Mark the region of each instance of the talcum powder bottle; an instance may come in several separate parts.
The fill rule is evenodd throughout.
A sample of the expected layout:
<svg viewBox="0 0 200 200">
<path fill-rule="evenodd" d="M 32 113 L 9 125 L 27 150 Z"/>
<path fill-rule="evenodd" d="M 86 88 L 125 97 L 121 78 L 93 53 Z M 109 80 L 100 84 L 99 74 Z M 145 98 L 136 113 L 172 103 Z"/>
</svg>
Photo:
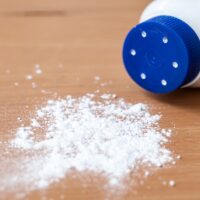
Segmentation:
<svg viewBox="0 0 200 200">
<path fill-rule="evenodd" d="M 134 27 L 128 34 L 125 40 L 123 48 L 123 59 L 126 70 L 132 79 L 143 88 L 151 92 L 163 94 L 172 92 L 183 87 L 200 87 L 200 44 L 199 40 L 200 36 L 200 0 L 155 0 L 147 6 L 142 15 L 139 24 Z"/>
</svg>

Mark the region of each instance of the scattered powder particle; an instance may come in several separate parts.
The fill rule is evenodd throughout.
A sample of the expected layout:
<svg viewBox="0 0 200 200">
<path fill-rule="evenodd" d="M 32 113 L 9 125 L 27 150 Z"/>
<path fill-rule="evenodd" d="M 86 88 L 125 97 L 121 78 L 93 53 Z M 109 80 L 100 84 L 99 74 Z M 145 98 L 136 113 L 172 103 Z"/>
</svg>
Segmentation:
<svg viewBox="0 0 200 200">
<path fill-rule="evenodd" d="M 18 122 L 19 121 L 22 121 L 21 117 L 17 117 Z"/>
<path fill-rule="evenodd" d="M 45 115 L 44 114 L 41 110 L 37 110 L 37 115 L 40 119 L 41 118 Z"/>
<path fill-rule="evenodd" d="M 115 98 L 113 99 L 117 98 L 117 95 L 116 94 L 112 94 L 112 98 Z"/>
<path fill-rule="evenodd" d="M 95 81 L 99 81 L 100 79 L 100 77 L 98 76 L 96 76 L 94 77 Z"/>
<path fill-rule="evenodd" d="M 31 125 L 33 128 L 36 127 L 40 127 L 40 125 L 36 119 L 31 119 Z"/>
<path fill-rule="evenodd" d="M 42 74 L 42 70 L 39 64 L 36 64 L 35 67 L 35 73 L 39 75 L 40 74 Z"/>
<path fill-rule="evenodd" d="M 42 70 L 40 69 L 36 69 L 35 72 L 37 74 L 42 74 Z"/>
<path fill-rule="evenodd" d="M 26 76 L 27 81 L 28 80 L 32 80 L 33 76 L 32 78 L 32 74 L 31 76 L 30 74 Z"/>
<path fill-rule="evenodd" d="M 70 175 L 72 169 L 80 173 L 88 172 L 89 171 L 95 175 L 102 175 L 107 181 L 107 187 L 123 186 L 124 182 L 131 174 L 136 175 L 139 171 L 143 170 L 144 174 L 143 179 L 148 177 L 152 168 L 156 170 L 158 166 L 163 166 L 174 161 L 170 150 L 165 147 L 169 139 L 167 131 L 160 128 L 158 122 L 160 119 L 160 115 L 154 115 L 150 114 L 148 106 L 142 103 L 136 104 L 129 103 L 122 99 L 113 99 L 113 94 L 106 94 L 106 99 L 102 98 L 98 101 L 98 97 L 93 94 L 88 94 L 79 98 L 75 98 L 70 95 L 63 99 L 49 100 L 47 104 L 36 110 L 30 119 L 30 123 L 27 127 L 22 125 L 14 132 L 15 136 L 10 142 L 9 148 L 15 151 L 23 151 L 24 154 L 18 157 L 14 163 L 8 163 L 14 160 L 9 158 L 8 161 L 0 165 L 0 171 L 1 177 L 0 182 L 1 190 L 10 190 L 18 188 L 29 191 L 33 190 L 46 188 L 51 184 Z M 131 177 L 131 182 L 135 179 Z"/>
<path fill-rule="evenodd" d="M 91 98 L 95 97 L 95 94 L 89 93 L 87 93 L 86 96 Z"/>
<path fill-rule="evenodd" d="M 174 187 L 176 183 L 175 182 L 174 180 L 170 180 L 169 183 L 169 184 L 170 187 Z"/>
<path fill-rule="evenodd" d="M 47 89 L 42 89 L 41 92 L 43 94 L 52 94 L 52 91 L 51 91 Z M 55 93 L 54 92 L 54 94 L 55 94 Z"/>
<path fill-rule="evenodd" d="M 176 165 L 176 161 L 173 161 L 172 164 L 175 165 Z"/>
<path fill-rule="evenodd" d="M 93 93 L 97 94 L 101 91 L 99 90 L 97 90 Z"/>
<path fill-rule="evenodd" d="M 163 128 L 162 133 L 166 135 L 166 137 L 171 137 L 172 133 L 172 130 L 168 129 L 170 130 L 166 130 L 164 129 Z"/>
<path fill-rule="evenodd" d="M 150 172 L 146 170 L 144 174 L 145 177 L 148 177 L 150 174 Z"/>
<path fill-rule="evenodd" d="M 112 81 L 108 81 L 108 82 L 101 83 L 100 86 L 103 87 L 108 86 L 106 85 L 111 85 L 112 83 Z"/>
<path fill-rule="evenodd" d="M 15 86 L 19 86 L 19 83 L 17 82 L 14 83 Z"/>
<path fill-rule="evenodd" d="M 101 98 L 107 100 L 116 98 L 116 94 L 103 94 L 102 93 Z"/>
</svg>

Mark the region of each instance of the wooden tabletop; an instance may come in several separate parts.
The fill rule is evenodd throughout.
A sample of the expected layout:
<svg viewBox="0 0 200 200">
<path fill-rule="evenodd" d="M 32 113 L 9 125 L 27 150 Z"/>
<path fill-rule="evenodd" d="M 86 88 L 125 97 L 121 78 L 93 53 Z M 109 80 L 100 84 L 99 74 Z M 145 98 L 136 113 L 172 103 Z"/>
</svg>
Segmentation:
<svg viewBox="0 0 200 200">
<path fill-rule="evenodd" d="M 99 75 L 104 83 L 112 80 L 113 84 L 106 86 L 103 90 L 112 92 L 132 103 L 142 102 L 147 103 L 153 108 L 153 112 L 159 112 L 163 115 L 161 123 L 161 127 L 173 128 L 174 134 L 168 147 L 176 154 L 180 154 L 182 158 L 176 165 L 169 168 L 159 170 L 147 179 L 143 185 L 136 186 L 121 198 L 128 200 L 148 200 L 200 200 L 200 89 L 185 89 L 169 95 L 161 96 L 149 94 L 138 87 L 130 80 L 123 67 L 121 55 L 123 41 L 128 31 L 137 23 L 138 19 L 148 0 L 101 0 L 97 1 L 91 0 L 58 0 L 20 0 L 16 1 L 10 0 L 0 0 L 0 110 L 0 140 L 7 140 L 9 136 L 8 132 L 18 126 L 16 118 L 20 116 L 25 116 L 34 109 L 34 105 L 39 105 L 55 92 L 62 97 L 71 94 L 79 97 L 87 92 L 92 92 L 98 87 L 94 83 L 94 76 Z M 48 199 L 59 199 L 61 194 L 64 195 L 64 199 L 75 200 L 104 200 L 104 192 L 94 185 L 84 189 L 78 181 L 65 179 L 57 183 L 53 184 L 45 191 L 36 191 L 29 194 L 27 199 L 40 199 L 44 196 Z M 26 80 L 26 75 L 31 74 L 35 64 L 39 64 L 43 71 L 42 75 L 36 77 L 31 81 Z M 177 186 L 173 187 L 163 186 L 162 180 L 175 180 Z M 37 88 L 32 87 L 32 81 L 36 82 Z M 62 187 L 63 183 L 67 185 L 67 189 Z"/>
</svg>

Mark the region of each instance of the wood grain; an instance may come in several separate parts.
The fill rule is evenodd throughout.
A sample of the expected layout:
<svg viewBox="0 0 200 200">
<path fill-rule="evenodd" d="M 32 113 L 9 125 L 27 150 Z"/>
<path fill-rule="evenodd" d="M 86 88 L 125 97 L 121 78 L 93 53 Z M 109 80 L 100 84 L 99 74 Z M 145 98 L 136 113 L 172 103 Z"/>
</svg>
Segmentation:
<svg viewBox="0 0 200 200">
<path fill-rule="evenodd" d="M 200 199 L 200 89 L 185 89 L 169 95 L 163 96 L 152 95 L 142 90 L 132 82 L 124 70 L 121 57 L 121 50 L 124 38 L 130 28 L 136 24 L 143 9 L 149 0 L 103 0 L 99 1 L 87 0 L 62 0 L 58 1 L 52 0 L 20 0 L 16 1 L 10 0 L 5 1 L 1 0 L 0 5 L 0 110 L 0 140 L 7 140 L 10 136 L 9 131 L 16 128 L 18 124 L 16 118 L 21 115 L 23 119 L 29 113 L 33 111 L 36 105 L 40 105 L 53 94 L 43 94 L 41 90 L 56 92 L 60 97 L 70 94 L 77 96 L 93 91 L 99 87 L 94 84 L 94 76 L 99 75 L 104 82 L 113 81 L 112 85 L 106 86 L 104 90 L 116 93 L 118 97 L 122 97 L 131 102 L 146 102 L 152 107 L 152 112 L 159 112 L 163 113 L 162 126 L 174 128 L 174 135 L 168 147 L 183 158 L 174 166 L 160 170 L 146 180 L 144 185 L 135 186 L 120 198 L 127 200 L 136 199 L 161 200 L 196 200 Z M 44 196 L 48 199 L 60 199 L 63 194 L 65 199 L 74 200 L 86 199 L 91 200 L 104 199 L 105 195 L 103 191 L 99 189 L 98 185 L 91 185 L 87 188 L 82 188 L 80 182 L 72 179 L 65 179 L 50 186 L 47 190 L 33 192 L 28 195 L 27 199 L 40 199 Z M 38 62 L 43 70 L 43 75 L 33 78 L 38 87 L 33 89 L 30 81 L 25 80 L 25 76 L 31 73 Z M 176 186 L 172 188 L 162 185 L 162 180 L 176 180 Z M 13 196 L 7 196 L 6 199 L 13 199 Z M 19 82 L 19 86 L 14 86 L 15 82 Z"/>
</svg>

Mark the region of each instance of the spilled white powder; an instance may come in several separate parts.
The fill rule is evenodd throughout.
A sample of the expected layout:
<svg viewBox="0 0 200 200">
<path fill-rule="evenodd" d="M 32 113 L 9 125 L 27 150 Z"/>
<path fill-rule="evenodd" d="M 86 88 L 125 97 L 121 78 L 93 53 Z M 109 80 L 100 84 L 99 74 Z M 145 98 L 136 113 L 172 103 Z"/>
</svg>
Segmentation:
<svg viewBox="0 0 200 200">
<path fill-rule="evenodd" d="M 61 99 L 55 100 L 49 100 L 46 105 L 37 110 L 31 119 L 28 126 L 20 126 L 16 131 L 15 136 L 9 145 L 11 150 L 23 152 L 23 156 L 19 157 L 15 162 L 8 165 L 6 169 L 0 166 L 1 177 L 0 182 L 0 190 L 12 189 L 20 187 L 28 191 L 46 188 L 52 183 L 69 176 L 71 169 L 84 173 L 89 171 L 95 175 L 102 175 L 107 181 L 108 187 L 123 185 L 123 180 L 129 177 L 130 173 L 134 175 L 143 169 L 144 177 L 148 177 L 150 169 L 156 169 L 161 166 L 171 163 L 173 159 L 171 152 L 165 146 L 171 135 L 171 131 L 162 129 L 159 126 L 160 115 L 150 115 L 148 106 L 142 103 L 136 104 L 129 103 L 122 99 L 112 99 L 117 95 L 109 94 L 103 94 L 101 100 L 96 100 L 95 94 L 89 94 L 79 98 L 75 98 L 71 96 Z"/>
<path fill-rule="evenodd" d="M 39 64 L 35 64 L 34 69 L 34 73 L 37 75 L 41 75 L 43 73 L 40 65 Z M 25 78 L 27 79 L 25 80 L 32 80 L 33 78 L 33 74 L 27 74 Z M 34 85 L 33 88 L 35 88 Z M 34 84 L 35 84 L 35 83 L 34 82 Z M 33 85 L 33 84 L 32 83 L 32 85 Z"/>
<path fill-rule="evenodd" d="M 95 81 L 99 81 L 101 78 L 99 76 L 95 76 L 94 79 Z"/>
<path fill-rule="evenodd" d="M 32 78 L 32 75 L 28 74 L 30 75 L 26 75 L 26 79 L 28 80 L 32 80 L 33 76 Z"/>
<path fill-rule="evenodd" d="M 35 73 L 39 75 L 42 74 L 42 70 L 39 64 L 36 64 L 35 67 Z"/>
<path fill-rule="evenodd" d="M 116 98 L 116 94 L 105 94 L 107 93 L 103 94 L 102 93 L 101 98 L 107 100 L 105 99 L 109 100 L 107 99 L 112 99 Z"/>
<path fill-rule="evenodd" d="M 36 69 L 35 72 L 37 74 L 42 74 L 42 70 L 40 69 Z"/>
<path fill-rule="evenodd" d="M 174 187 L 176 183 L 175 182 L 174 180 L 170 180 L 169 182 L 169 186 Z"/>
</svg>

